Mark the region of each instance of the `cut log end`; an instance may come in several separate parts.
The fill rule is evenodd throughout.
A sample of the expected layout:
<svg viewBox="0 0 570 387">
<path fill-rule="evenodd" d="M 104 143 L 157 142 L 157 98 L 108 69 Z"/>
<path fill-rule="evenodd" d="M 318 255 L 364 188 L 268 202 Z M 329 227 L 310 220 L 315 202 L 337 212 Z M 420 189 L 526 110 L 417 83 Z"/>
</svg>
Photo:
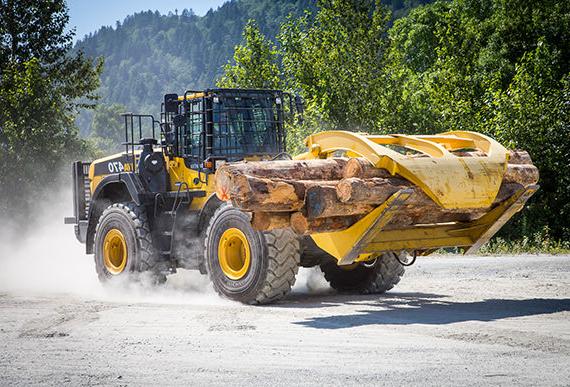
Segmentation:
<svg viewBox="0 0 570 387">
<path fill-rule="evenodd" d="M 364 179 L 372 178 L 376 177 L 381 178 L 387 178 L 392 176 L 387 170 L 379 168 L 375 168 L 367 159 L 361 158 L 350 158 L 346 163 L 343 173 L 343 178 L 349 178 L 356 177 Z"/>
</svg>

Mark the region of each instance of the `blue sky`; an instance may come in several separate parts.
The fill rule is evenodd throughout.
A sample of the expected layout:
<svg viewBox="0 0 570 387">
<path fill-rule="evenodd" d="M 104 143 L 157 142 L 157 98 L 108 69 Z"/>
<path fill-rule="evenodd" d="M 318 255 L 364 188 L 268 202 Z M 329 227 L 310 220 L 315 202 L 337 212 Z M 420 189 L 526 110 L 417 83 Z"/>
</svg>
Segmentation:
<svg viewBox="0 0 570 387">
<path fill-rule="evenodd" d="M 157 10 L 162 13 L 167 13 L 176 9 L 180 12 L 184 9 L 193 9 L 196 14 L 203 15 L 211 8 L 215 9 L 228 0 L 135 0 L 66 0 L 70 11 L 70 19 L 69 28 L 76 27 L 76 40 L 81 39 L 83 36 L 95 31 L 102 26 L 114 26 L 117 20 L 121 21 L 127 16 L 136 12 L 150 10 Z"/>
</svg>

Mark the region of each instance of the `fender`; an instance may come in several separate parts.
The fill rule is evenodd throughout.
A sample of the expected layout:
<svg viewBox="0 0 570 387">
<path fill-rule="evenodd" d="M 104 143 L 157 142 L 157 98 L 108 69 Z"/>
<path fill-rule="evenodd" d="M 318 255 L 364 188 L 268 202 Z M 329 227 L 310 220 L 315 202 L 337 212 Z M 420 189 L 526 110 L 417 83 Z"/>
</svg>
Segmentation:
<svg viewBox="0 0 570 387">
<path fill-rule="evenodd" d="M 103 205 L 109 201 L 113 203 L 121 201 L 132 201 L 138 205 L 143 204 L 143 195 L 146 191 L 138 176 L 132 172 L 122 172 L 104 177 L 93 192 L 88 217 L 88 226 L 86 232 L 86 254 L 93 254 L 93 247 L 95 230 L 99 218 L 101 214 L 107 206 Z"/>
<path fill-rule="evenodd" d="M 202 207 L 200 211 L 199 232 L 206 229 L 208 225 L 209 221 L 215 212 L 220 206 L 225 203 L 219 199 L 215 193 L 212 193 Z"/>
</svg>

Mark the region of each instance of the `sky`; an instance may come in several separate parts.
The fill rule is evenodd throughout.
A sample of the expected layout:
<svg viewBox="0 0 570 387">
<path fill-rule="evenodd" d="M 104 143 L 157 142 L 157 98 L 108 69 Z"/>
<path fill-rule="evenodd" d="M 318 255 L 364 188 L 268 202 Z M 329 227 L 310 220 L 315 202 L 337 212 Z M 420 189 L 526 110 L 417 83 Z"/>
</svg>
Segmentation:
<svg viewBox="0 0 570 387">
<path fill-rule="evenodd" d="M 179 13 L 184 9 L 193 9 L 197 15 L 203 15 L 211 8 L 215 9 L 228 0 L 116 0 L 66 0 L 69 8 L 70 19 L 69 28 L 76 27 L 76 33 L 75 40 L 81 39 L 84 36 L 99 29 L 101 26 L 114 26 L 117 20 L 121 21 L 127 16 L 136 12 L 151 10 L 157 10 L 163 14 L 178 9 Z"/>
</svg>

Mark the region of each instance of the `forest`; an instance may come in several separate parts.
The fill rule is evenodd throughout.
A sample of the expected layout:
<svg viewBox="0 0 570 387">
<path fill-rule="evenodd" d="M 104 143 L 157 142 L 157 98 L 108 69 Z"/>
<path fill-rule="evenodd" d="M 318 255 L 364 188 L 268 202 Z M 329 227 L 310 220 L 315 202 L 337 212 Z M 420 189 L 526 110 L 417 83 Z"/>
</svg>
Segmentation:
<svg viewBox="0 0 570 387">
<path fill-rule="evenodd" d="M 163 93 L 214 86 L 279 88 L 302 96 L 306 107 L 304 124 L 291 127 L 288 138 L 289 152 L 300 152 L 304 135 L 320 130 L 338 129 L 376 133 L 437 133 L 452 130 L 472 130 L 490 135 L 512 148 L 527 149 L 540 171 L 541 188 L 522 215 L 500 233 L 501 243 L 508 250 L 522 249 L 536 251 L 567 246 L 570 239 L 570 175 L 568 171 L 570 156 L 570 3 L 560 0 L 456 0 L 452 1 L 306 0 L 233 0 L 201 17 L 186 9 L 165 15 L 150 11 L 130 16 L 113 27 L 104 27 L 72 45 L 72 33 L 64 32 L 68 17 L 65 2 L 56 0 L 39 2 L 0 0 L 1 77 L 0 94 L 0 213 L 30 212 L 31 203 L 46 192 L 60 167 L 73 158 L 93 156 L 114 149 L 121 136 L 117 114 L 126 110 L 157 113 Z M 29 34 L 30 20 L 51 20 L 36 34 Z M 24 35 L 30 40 L 13 43 Z"/>
</svg>

